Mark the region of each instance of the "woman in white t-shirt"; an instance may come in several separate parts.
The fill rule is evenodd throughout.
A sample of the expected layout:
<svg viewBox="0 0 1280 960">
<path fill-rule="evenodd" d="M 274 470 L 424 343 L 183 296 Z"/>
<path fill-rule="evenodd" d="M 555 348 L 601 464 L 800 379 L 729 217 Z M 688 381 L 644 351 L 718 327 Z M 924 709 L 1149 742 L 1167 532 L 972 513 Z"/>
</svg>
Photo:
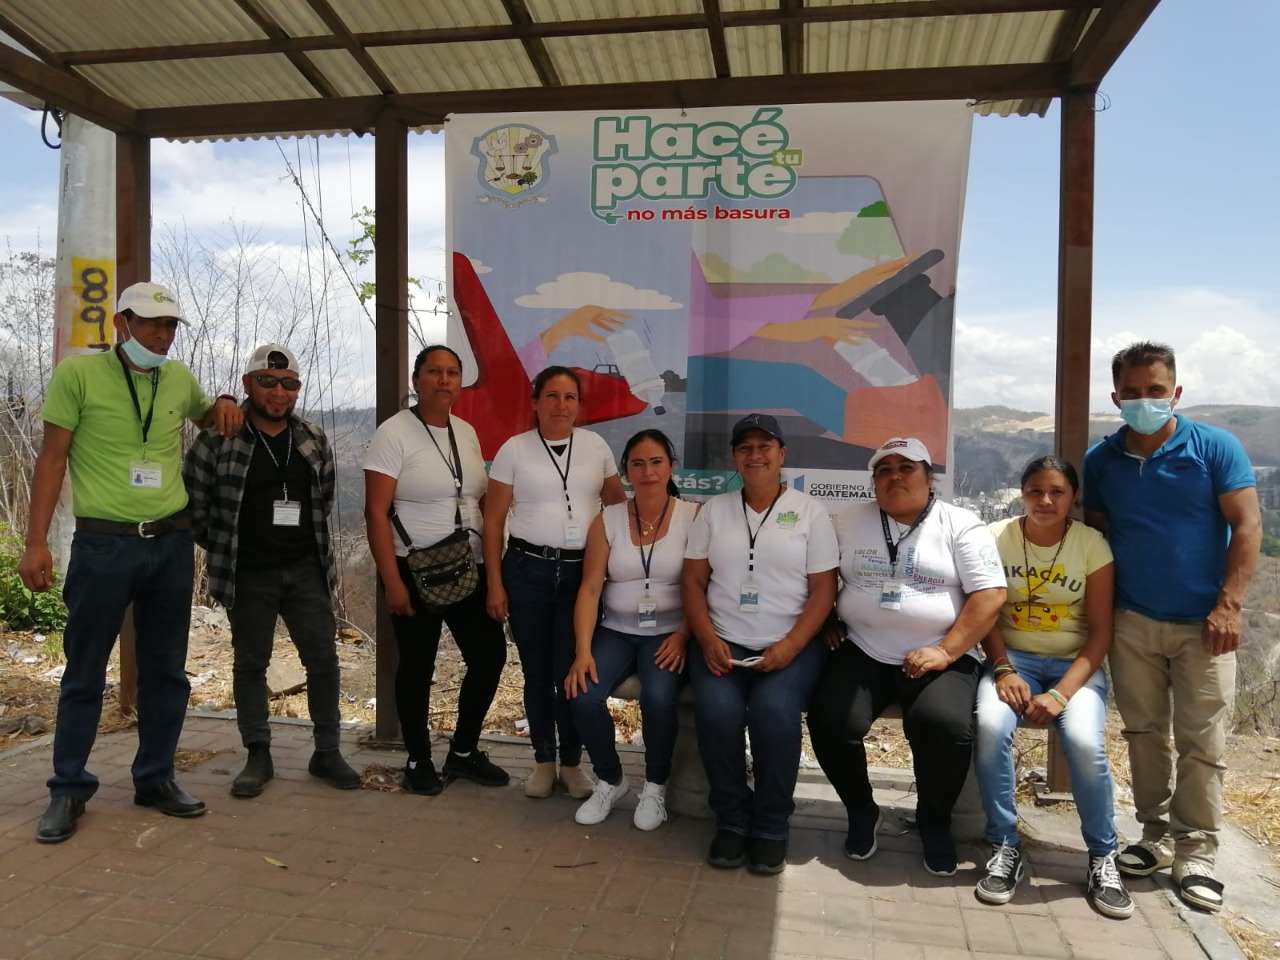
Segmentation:
<svg viewBox="0 0 1280 960">
<path fill-rule="evenodd" d="M 468 778 L 485 785 L 500 786 L 509 782 L 508 774 L 490 761 L 477 745 L 483 722 L 495 694 L 505 662 L 505 640 L 501 626 L 488 616 L 486 583 L 482 568 L 478 587 L 469 597 L 443 608 L 427 608 L 418 594 L 405 559 L 410 549 L 391 521 L 392 512 L 415 548 L 428 547 L 454 533 L 458 523 L 471 531 L 471 546 L 480 560 L 481 501 L 486 488 L 485 467 L 476 433 L 470 424 L 449 414 L 461 391 L 462 371 L 460 357 L 445 345 L 424 348 L 415 359 L 412 382 L 419 403 L 390 417 L 378 427 L 365 458 L 367 538 L 383 590 L 399 652 L 395 683 L 397 713 L 408 756 L 402 783 L 408 792 L 437 795 L 443 786 L 431 759 L 429 727 L 429 695 L 443 622 L 447 624 L 467 667 L 460 691 L 456 729 L 442 770 L 447 776 Z"/>
<path fill-rule="evenodd" d="M 852 859 L 864 860 L 874 854 L 881 811 L 874 802 L 863 741 L 873 721 L 893 702 L 901 703 L 904 730 L 912 750 L 917 788 L 917 821 L 927 871 L 938 876 L 953 876 L 958 864 L 950 828 L 951 813 L 969 771 L 972 751 L 974 699 L 981 667 L 975 648 L 992 626 L 1005 597 L 1005 580 L 992 536 L 980 519 L 969 511 L 937 500 L 932 489 L 932 471 L 928 451 L 917 438 L 892 438 L 869 458 L 876 501 L 851 505 L 835 518 L 843 585 L 837 603 L 836 636 L 841 640 L 811 701 L 808 723 L 816 758 L 845 805 L 849 823 L 844 852 Z"/>
<path fill-rule="evenodd" d="M 699 513 L 689 535 L 682 589 L 685 614 L 699 647 L 689 660 L 701 757 L 709 782 L 709 802 L 718 826 L 706 859 L 711 866 L 728 869 L 746 864 L 753 873 L 776 874 L 784 870 L 801 748 L 801 715 L 828 658 L 819 634 L 834 602 L 839 554 L 831 522 L 821 502 L 781 484 L 786 445 L 775 417 L 753 413 L 736 422 L 730 444 L 743 489 L 709 499 Z M 747 783 L 744 730 L 750 733 L 754 791 Z"/>
<path fill-rule="evenodd" d="M 680 580 L 689 529 L 698 507 L 681 499 L 672 477 L 675 450 L 669 438 L 657 429 L 645 429 L 634 435 L 625 445 L 620 463 L 634 491 L 632 499 L 605 508 L 593 521 L 588 535 L 583 576 L 575 607 L 576 658 L 565 682 L 578 731 L 591 757 L 597 781 L 593 795 L 576 811 L 576 822 L 587 825 L 602 822 L 628 790 L 615 744 L 615 727 L 606 702 L 616 688 L 634 673 L 642 681 L 640 702 L 646 765 L 645 781 L 634 815 L 634 825 L 643 830 L 654 830 L 666 820 L 665 793 L 678 727 L 676 701 L 684 671 L 688 631 L 680 598 Z"/>
<path fill-rule="evenodd" d="M 569 367 L 549 366 L 533 380 L 532 406 L 536 420 L 535 429 L 516 435 L 503 444 L 492 462 L 487 493 L 483 545 L 488 581 L 488 612 L 497 622 L 509 621 L 523 671 L 525 710 L 537 765 L 523 786 L 527 797 L 549 797 L 558 779 L 574 799 L 591 797 L 595 784 L 580 766 L 582 747 L 564 691 L 564 682 L 575 655 L 573 613 L 582 573 L 586 534 L 602 506 L 622 502 L 626 497 L 609 446 L 599 435 L 575 427 L 582 399 L 579 378 Z M 504 523 L 508 534 L 505 554 L 503 550 Z"/>
<path fill-rule="evenodd" d="M 986 875 L 975 888 L 977 898 L 992 905 L 1010 902 L 1025 869 L 1018 836 L 1013 740 L 1020 721 L 1055 725 L 1060 734 L 1088 856 L 1086 896 L 1098 911 L 1114 918 L 1130 917 L 1135 907 L 1119 873 L 1112 779 L 1105 742 L 1107 679 L 1102 664 L 1111 647 L 1113 633 L 1114 567 L 1111 549 L 1101 533 L 1069 518 L 1080 488 L 1076 468 L 1057 456 L 1034 459 L 1022 473 L 1021 492 L 1025 515 L 991 524 L 1007 580 L 1008 596 L 998 620 L 983 643 L 989 666 L 978 688 L 976 770 L 987 820 L 986 837 L 992 847 Z"/>
</svg>

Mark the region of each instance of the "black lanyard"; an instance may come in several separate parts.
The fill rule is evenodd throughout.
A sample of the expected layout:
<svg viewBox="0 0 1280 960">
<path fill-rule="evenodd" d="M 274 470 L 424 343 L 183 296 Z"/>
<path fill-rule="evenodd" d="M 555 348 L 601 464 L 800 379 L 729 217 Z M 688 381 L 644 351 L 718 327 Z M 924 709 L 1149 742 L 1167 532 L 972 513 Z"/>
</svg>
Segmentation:
<svg viewBox="0 0 1280 960">
<path fill-rule="evenodd" d="M 907 530 L 894 542 L 891 537 L 887 514 L 881 509 L 880 514 L 884 537 L 891 564 L 891 577 L 896 577 L 896 568 L 899 550 L 899 546 L 914 532 L 927 517 L 933 508 L 935 501 L 935 495 L 931 492 L 926 507 Z"/>
<path fill-rule="evenodd" d="M 142 441 L 144 452 L 148 441 L 149 432 L 152 422 L 158 386 L 159 368 L 154 368 L 151 372 L 151 403 L 144 421 L 142 414 L 139 397 L 134 384 L 132 374 L 123 356 L 121 349 L 118 345 L 115 352 L 120 361 L 136 414 L 142 429 Z"/>
<path fill-rule="evenodd" d="M 643 534 L 640 538 L 639 552 L 645 580 L 645 593 L 648 594 L 650 589 L 650 571 L 654 549 L 656 548 L 657 534 L 666 515 L 671 501 L 671 496 L 668 494 L 662 510 L 656 524 L 653 528 L 654 539 L 650 546 L 648 557 L 646 558 L 643 542 Z M 641 533 L 641 522 L 638 507 L 633 497 L 632 503 L 634 507 L 637 521 L 637 532 Z"/>
<path fill-rule="evenodd" d="M 571 466 L 571 461 L 574 435 L 572 431 L 568 440 L 568 447 L 565 458 L 565 466 L 562 471 L 557 457 L 543 436 L 539 426 L 537 430 L 539 438 L 553 464 L 554 468 L 561 479 L 564 491 L 567 511 L 571 519 L 573 514 L 572 505 L 567 484 L 567 480 Z"/>
<path fill-rule="evenodd" d="M 429 425 L 421 414 L 420 408 L 414 407 L 415 415 L 422 423 L 429 437 L 443 460 L 455 486 L 456 501 L 455 506 L 455 528 L 462 529 L 460 508 L 463 500 L 463 470 L 460 455 L 450 418 L 446 426 L 453 462 L 451 462 L 439 445 Z"/>
<path fill-rule="evenodd" d="M 749 575 L 754 572 L 754 549 L 756 541 L 773 508 L 776 504 L 785 488 L 780 485 L 777 493 L 766 510 L 756 530 L 752 533 L 747 512 L 747 499 L 745 489 L 741 491 L 743 514 L 749 537 Z"/>
<path fill-rule="evenodd" d="M 250 427 L 261 442 L 280 475 L 284 500 L 288 502 L 289 498 L 287 487 L 287 471 L 291 461 L 291 456 L 294 446 L 292 429 L 286 421 L 286 434 L 288 442 L 284 465 L 282 467 L 271 446 L 269 438 L 265 437 L 251 422 Z"/>
</svg>

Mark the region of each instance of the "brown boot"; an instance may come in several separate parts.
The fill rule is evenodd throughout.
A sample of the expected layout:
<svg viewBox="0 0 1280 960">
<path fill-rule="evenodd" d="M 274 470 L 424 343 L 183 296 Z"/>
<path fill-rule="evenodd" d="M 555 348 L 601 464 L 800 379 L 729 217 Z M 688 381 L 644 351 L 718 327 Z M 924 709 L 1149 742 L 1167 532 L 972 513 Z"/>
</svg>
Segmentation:
<svg viewBox="0 0 1280 960">
<path fill-rule="evenodd" d="M 578 765 L 570 766 L 561 765 L 559 772 L 559 780 L 572 798 L 582 800 L 591 796 L 595 788 L 595 783 L 587 773 Z"/>
<path fill-rule="evenodd" d="M 532 798 L 547 798 L 552 794 L 556 780 L 556 765 L 554 761 L 537 763 L 533 772 L 526 780 L 523 788 L 526 796 Z"/>
</svg>

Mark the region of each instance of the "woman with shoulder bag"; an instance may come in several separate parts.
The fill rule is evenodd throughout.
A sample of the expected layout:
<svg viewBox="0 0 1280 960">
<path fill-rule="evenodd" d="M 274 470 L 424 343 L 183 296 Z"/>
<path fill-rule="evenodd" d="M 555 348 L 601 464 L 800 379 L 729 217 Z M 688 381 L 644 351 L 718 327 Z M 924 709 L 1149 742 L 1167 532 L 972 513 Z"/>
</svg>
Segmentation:
<svg viewBox="0 0 1280 960">
<path fill-rule="evenodd" d="M 483 537 L 490 616 L 500 622 L 509 619 L 520 658 L 524 681 L 524 703 L 537 767 L 523 786 L 527 797 L 549 797 L 558 779 L 574 799 L 586 799 L 594 791 L 594 781 L 580 768 L 582 745 L 571 715 L 564 684 L 575 656 L 574 607 L 582 577 L 586 534 L 602 506 L 623 502 L 625 496 L 611 450 L 599 434 L 575 428 L 582 396 L 578 376 L 567 367 L 551 366 L 534 378 L 532 404 L 537 426 L 503 443 L 492 464 Z M 503 530 L 510 510 L 509 537 L 503 553 Z"/>
<path fill-rule="evenodd" d="M 478 749 L 478 739 L 505 665 L 505 639 L 502 627 L 487 615 L 486 581 L 482 566 L 477 577 L 470 560 L 480 561 L 481 506 L 487 479 L 478 439 L 471 425 L 449 414 L 463 384 L 459 355 L 443 344 L 424 348 L 415 359 L 412 382 L 419 404 L 384 421 L 376 432 L 365 459 L 367 537 L 390 614 L 399 654 L 395 683 L 398 716 L 408 756 L 402 784 L 409 793 L 437 795 L 444 786 L 432 762 L 429 728 L 429 699 L 442 623 L 447 623 L 467 667 L 460 689 L 456 729 L 442 770 L 446 776 L 466 778 L 487 786 L 505 786 L 510 776 Z M 446 553 L 443 576 L 416 576 L 408 557 L 416 552 L 425 557 Z M 472 559 L 434 545 L 457 536 L 458 529 L 465 530 Z"/>
</svg>

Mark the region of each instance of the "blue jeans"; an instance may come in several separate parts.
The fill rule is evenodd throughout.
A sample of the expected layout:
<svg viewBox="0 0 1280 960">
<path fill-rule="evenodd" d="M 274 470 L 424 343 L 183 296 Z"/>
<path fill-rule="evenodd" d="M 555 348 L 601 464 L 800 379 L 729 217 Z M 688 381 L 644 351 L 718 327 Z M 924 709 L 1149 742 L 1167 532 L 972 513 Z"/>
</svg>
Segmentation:
<svg viewBox="0 0 1280 960">
<path fill-rule="evenodd" d="M 503 585 L 507 593 L 509 622 L 520 658 L 524 682 L 524 704 L 536 762 L 553 762 L 557 755 L 557 732 L 559 760 L 562 765 L 575 766 L 580 763 L 582 746 L 564 690 L 564 681 L 575 657 L 575 640 L 572 620 L 583 564 L 535 557 L 515 549 L 508 549 L 502 560 Z"/>
<path fill-rule="evenodd" d="M 591 641 L 599 684 L 588 681 L 588 691 L 570 700 L 574 721 L 593 763 L 593 769 L 598 779 L 616 784 L 623 773 L 616 745 L 614 724 L 607 705 L 608 698 L 621 683 L 638 672 L 642 686 L 640 701 L 646 762 L 646 781 L 664 785 L 669 778 L 678 725 L 676 701 L 683 675 L 659 667 L 653 658 L 667 635 L 647 636 L 626 634 L 598 625 Z"/>
<path fill-rule="evenodd" d="M 1062 739 L 1071 779 L 1073 797 L 1081 819 L 1081 833 L 1091 856 L 1105 855 L 1116 850 L 1112 780 L 1106 750 L 1105 731 L 1107 687 L 1106 673 L 1100 667 L 1070 699 L 1067 708 L 1053 721 Z M 977 700 L 976 771 L 987 821 L 986 838 L 992 843 L 1018 844 L 1013 738 L 1021 718 L 1006 704 L 999 700 L 992 674 L 987 670 L 980 682 Z M 1055 658 L 1009 649 L 1007 655 L 1034 696 L 1044 693 L 1062 679 L 1074 658 Z"/>
<path fill-rule="evenodd" d="M 789 836 L 789 818 L 793 811 L 802 737 L 802 715 L 828 659 L 828 650 L 816 639 L 805 646 L 785 669 L 765 674 L 749 668 L 735 667 L 718 678 L 709 672 L 698 648 L 689 654 L 689 671 L 694 693 L 699 748 L 709 783 L 709 804 L 717 819 L 717 829 L 759 839 L 786 840 Z M 744 729 L 750 733 L 754 790 L 747 784 Z M 742 659 L 760 653 L 730 642 L 731 657 Z"/>
<path fill-rule="evenodd" d="M 234 606 L 227 611 L 232 633 L 233 661 L 233 692 L 242 744 L 270 744 L 269 691 L 266 676 L 273 652 L 277 616 L 283 619 L 306 671 L 308 708 L 313 724 L 314 745 L 317 750 L 336 750 L 340 744 L 339 665 L 336 651 L 337 627 L 326 572 L 316 555 L 281 568 L 243 569 L 237 570 Z"/>
<path fill-rule="evenodd" d="M 98 779 L 86 769 L 101 714 L 108 661 L 128 605 L 132 603 L 136 636 L 138 747 L 132 766 L 133 784 L 142 789 L 173 779 L 173 762 L 186 712 L 190 689 L 185 670 L 193 577 L 193 539 L 189 530 L 176 530 L 154 538 L 78 532 L 74 536 L 63 594 L 69 616 L 63 642 L 66 667 L 62 677 L 53 750 L 54 775 L 46 782 L 52 795 L 89 799 L 97 791 Z"/>
</svg>

